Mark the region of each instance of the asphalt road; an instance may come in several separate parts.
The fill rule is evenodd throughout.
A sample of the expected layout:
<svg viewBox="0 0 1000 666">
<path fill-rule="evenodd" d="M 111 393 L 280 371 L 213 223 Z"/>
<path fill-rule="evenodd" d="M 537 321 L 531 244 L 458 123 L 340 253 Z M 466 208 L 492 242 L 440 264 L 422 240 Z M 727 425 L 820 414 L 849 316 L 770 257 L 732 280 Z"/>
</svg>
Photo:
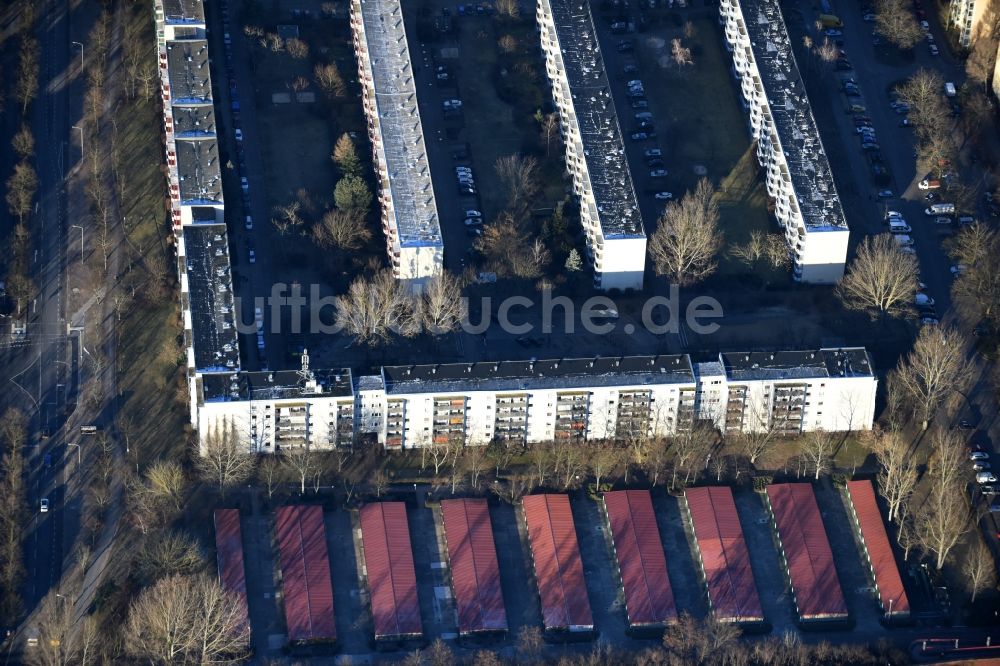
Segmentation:
<svg viewBox="0 0 1000 666">
<path fill-rule="evenodd" d="M 67 404 L 75 401 L 77 363 L 70 357 L 76 346 L 68 339 L 65 316 L 65 243 L 67 226 L 65 177 L 69 166 L 80 157 L 79 143 L 72 140 L 68 110 L 71 96 L 78 93 L 71 80 L 79 66 L 70 53 L 70 2 L 66 0 L 42 0 L 37 7 L 36 35 L 39 40 L 41 54 L 38 96 L 29 113 L 36 144 L 36 168 L 39 182 L 37 206 L 30 223 L 33 233 L 30 267 L 38 296 L 27 307 L 27 335 L 21 341 L 5 338 L 0 348 L 0 382 L 3 386 L 3 405 L 21 408 L 30 418 L 28 446 L 25 456 L 30 521 L 25 527 L 25 551 L 27 578 L 23 592 L 26 611 L 32 611 L 47 592 L 58 584 L 63 568 L 65 534 L 64 488 L 68 474 L 66 462 L 77 458 L 59 432 L 68 414 Z M 42 514 L 39 504 L 44 497 L 49 503 L 49 510 Z"/>
</svg>

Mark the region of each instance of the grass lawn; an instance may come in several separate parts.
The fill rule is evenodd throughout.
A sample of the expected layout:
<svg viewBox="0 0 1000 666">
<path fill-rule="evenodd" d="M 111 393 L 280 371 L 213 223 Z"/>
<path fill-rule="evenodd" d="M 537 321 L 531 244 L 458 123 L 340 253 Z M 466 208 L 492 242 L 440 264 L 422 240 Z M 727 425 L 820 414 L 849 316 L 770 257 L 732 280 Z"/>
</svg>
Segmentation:
<svg viewBox="0 0 1000 666">
<path fill-rule="evenodd" d="M 745 242 L 752 230 L 777 231 L 768 216 L 766 195 L 747 130 L 747 120 L 742 108 L 738 90 L 730 74 L 730 57 L 723 45 L 723 38 L 715 21 L 704 17 L 694 21 L 694 36 L 685 39 L 682 27 L 662 27 L 637 39 L 636 57 L 642 76 L 653 85 L 646 85 L 650 105 L 658 122 L 659 144 L 664 151 L 673 189 L 676 194 L 692 189 L 700 177 L 695 171 L 696 166 L 704 167 L 706 174 L 720 189 L 721 224 L 727 244 Z M 670 43 L 673 38 L 680 38 L 692 49 L 694 64 L 680 70 L 670 59 Z M 722 256 L 720 273 L 747 273 L 747 267 Z M 631 114 L 631 108 L 619 113 L 626 120 Z"/>
<path fill-rule="evenodd" d="M 183 352 L 177 338 L 182 334 L 177 300 L 173 293 L 175 286 L 172 248 L 164 240 L 169 234 L 169 220 L 165 208 L 166 189 L 161 169 L 164 158 L 161 140 L 161 120 L 154 100 L 144 101 L 140 98 L 125 106 L 119 114 L 119 134 L 124 162 L 123 171 L 129 174 L 126 194 L 122 200 L 122 212 L 127 222 L 126 231 L 134 262 L 133 270 L 143 272 L 137 282 L 166 279 L 165 289 L 170 290 L 171 296 L 162 300 L 139 294 L 123 318 L 118 353 L 119 370 L 120 414 L 132 422 L 133 430 L 129 438 L 130 449 L 143 464 L 161 456 L 174 457 L 181 455 L 186 444 L 187 405 L 179 400 L 178 386 L 182 383 Z M 152 40 L 153 24 L 147 11 L 132 10 L 128 16 L 148 40 Z"/>
</svg>

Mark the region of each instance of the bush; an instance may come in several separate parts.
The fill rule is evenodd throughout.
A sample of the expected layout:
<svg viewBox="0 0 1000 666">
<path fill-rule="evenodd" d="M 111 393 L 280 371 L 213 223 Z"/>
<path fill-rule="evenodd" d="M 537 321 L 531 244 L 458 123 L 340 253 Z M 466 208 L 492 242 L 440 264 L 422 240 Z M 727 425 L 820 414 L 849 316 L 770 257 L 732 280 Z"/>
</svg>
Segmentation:
<svg viewBox="0 0 1000 666">
<path fill-rule="evenodd" d="M 773 476 L 769 475 L 758 475 L 753 477 L 753 487 L 755 491 L 761 493 L 765 492 L 767 486 L 773 482 Z"/>
</svg>

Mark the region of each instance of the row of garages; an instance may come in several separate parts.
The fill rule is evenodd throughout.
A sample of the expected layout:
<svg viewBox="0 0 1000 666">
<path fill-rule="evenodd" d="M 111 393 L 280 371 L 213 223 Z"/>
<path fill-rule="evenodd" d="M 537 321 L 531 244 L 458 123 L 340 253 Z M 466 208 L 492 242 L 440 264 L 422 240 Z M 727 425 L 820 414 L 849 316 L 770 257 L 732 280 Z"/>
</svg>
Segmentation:
<svg viewBox="0 0 1000 666">
<path fill-rule="evenodd" d="M 360 577 L 367 587 L 373 632 L 376 643 L 424 638 L 406 505 L 402 502 L 375 502 L 358 509 L 355 522 Z M 679 612 L 671 587 L 666 556 L 649 490 L 622 490 L 602 494 L 608 540 L 614 556 L 628 628 L 634 632 L 659 631 L 676 620 Z M 595 627 L 569 496 L 558 493 L 525 496 L 521 505 L 524 534 L 531 557 L 544 628 L 550 636 L 593 634 Z M 806 482 L 768 485 L 766 498 L 799 622 L 804 625 L 847 622 L 848 610 L 812 486 Z M 686 489 L 683 499 L 711 611 L 717 620 L 749 627 L 767 626 L 731 488 L 718 486 Z M 439 516 L 448 563 L 459 636 L 507 632 L 508 624 L 497 552 L 487 500 L 477 498 L 441 500 Z M 337 641 L 337 635 L 326 531 L 320 506 L 287 506 L 276 510 L 275 530 L 288 641 L 295 644 Z M 853 481 L 846 490 L 885 619 L 901 620 L 909 616 L 909 604 L 870 481 Z M 215 515 L 220 578 L 226 588 L 246 596 L 238 510 L 221 509 Z"/>
</svg>

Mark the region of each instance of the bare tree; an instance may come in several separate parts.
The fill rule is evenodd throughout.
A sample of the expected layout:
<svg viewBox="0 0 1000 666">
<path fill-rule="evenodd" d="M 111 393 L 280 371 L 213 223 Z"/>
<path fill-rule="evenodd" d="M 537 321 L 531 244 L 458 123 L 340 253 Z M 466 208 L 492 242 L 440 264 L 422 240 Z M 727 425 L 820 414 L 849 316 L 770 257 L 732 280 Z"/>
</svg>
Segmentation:
<svg viewBox="0 0 1000 666">
<path fill-rule="evenodd" d="M 686 612 L 664 632 L 663 645 L 669 656 L 681 663 L 699 664 L 716 663 L 712 660 L 718 657 L 720 653 L 735 645 L 741 634 L 740 629 L 731 623 L 716 620 L 713 614 L 709 614 L 704 621 L 699 621 Z"/>
<path fill-rule="evenodd" d="M 347 87 L 338 67 L 335 63 L 327 63 L 325 64 L 317 64 L 314 68 L 313 73 L 314 79 L 319 87 L 328 97 L 335 98 L 344 98 L 347 94 Z"/>
<path fill-rule="evenodd" d="M 963 572 L 968 590 L 971 596 L 971 602 L 975 602 L 977 595 L 982 592 L 995 586 L 996 579 L 993 558 L 988 548 L 976 534 L 963 564 Z"/>
<path fill-rule="evenodd" d="M 274 455 L 264 455 L 257 467 L 257 474 L 258 482 L 263 483 L 266 487 L 269 499 L 272 498 L 278 484 L 280 483 L 283 471 L 283 467 L 280 459 Z"/>
<path fill-rule="evenodd" d="M 514 53 L 519 49 L 519 44 L 516 38 L 510 34 L 503 34 L 498 41 L 498 46 L 502 52 L 509 55 Z"/>
<path fill-rule="evenodd" d="M 20 159 L 25 159 L 34 155 L 35 144 L 33 135 L 29 126 L 23 123 L 21 128 L 14 136 L 12 140 L 12 146 Z"/>
<path fill-rule="evenodd" d="M 949 254 L 956 263 L 965 267 L 963 273 L 957 277 L 952 291 L 959 310 L 971 320 L 985 319 L 989 324 L 995 326 L 1000 318 L 1000 234 L 985 224 L 977 223 L 965 227 L 945 245 Z"/>
<path fill-rule="evenodd" d="M 346 251 L 355 251 L 360 249 L 371 240 L 372 235 L 371 231 L 363 218 L 354 212 L 337 209 L 331 209 L 324 214 L 320 222 L 315 224 L 313 228 L 313 238 L 317 245 L 326 248 L 335 248 Z"/>
<path fill-rule="evenodd" d="M 136 557 L 137 571 L 141 580 L 148 585 L 167 576 L 197 574 L 205 569 L 207 562 L 199 544 L 196 539 L 187 533 L 167 530 L 159 532 L 142 542 Z"/>
<path fill-rule="evenodd" d="M 483 234 L 475 243 L 475 247 L 486 257 L 486 265 L 500 276 L 511 276 L 525 278 L 538 278 L 551 258 L 545 246 L 536 240 L 532 241 L 508 211 L 500 215 L 495 221 L 485 225 Z"/>
<path fill-rule="evenodd" d="M 611 442 L 598 442 L 588 448 L 586 452 L 586 462 L 588 470 L 595 480 L 595 486 L 598 492 L 601 488 L 601 483 L 611 477 L 612 483 L 624 465 L 626 451 Z"/>
<path fill-rule="evenodd" d="M 712 427 L 702 424 L 698 424 L 676 434 L 670 439 L 670 450 L 673 460 L 671 487 L 675 487 L 679 471 L 683 471 L 685 475 L 683 482 L 685 486 L 692 481 L 696 480 L 699 471 L 707 466 L 711 452 L 718 440 L 717 433 Z"/>
<path fill-rule="evenodd" d="M 822 43 L 814 48 L 815 53 L 819 60 L 826 65 L 832 65 L 840 56 L 840 50 L 834 42 L 827 38 L 824 38 Z"/>
<path fill-rule="evenodd" d="M 309 57 L 309 46 L 304 40 L 297 38 L 290 38 L 285 41 L 285 47 L 287 52 L 292 58 L 301 60 Z"/>
<path fill-rule="evenodd" d="M 942 75 L 935 70 L 920 69 L 911 77 L 897 86 L 896 91 L 900 100 L 908 104 L 910 108 L 909 118 L 917 133 L 919 140 L 924 143 L 932 136 L 942 134 L 950 123 L 950 110 L 944 99 L 944 81 Z"/>
<path fill-rule="evenodd" d="M 302 205 L 300 201 L 294 201 L 287 204 L 275 207 L 272 222 L 275 227 L 279 232 L 283 236 L 290 232 L 298 232 L 303 226 L 306 223 L 301 214 Z"/>
<path fill-rule="evenodd" d="M 994 72 L 997 57 L 998 45 L 997 35 L 992 34 L 981 34 L 973 41 L 971 50 L 965 64 L 965 69 L 969 79 L 982 86 L 983 92 L 987 92 L 990 79 Z"/>
<path fill-rule="evenodd" d="M 540 629 L 535 626 L 523 626 L 520 630 L 517 637 L 517 645 L 516 649 L 518 657 L 526 663 L 532 663 L 540 658 L 546 646 Z"/>
<path fill-rule="evenodd" d="M 38 188 L 38 180 L 36 172 L 29 162 L 23 161 L 16 165 L 12 174 L 7 182 L 7 188 L 6 201 L 11 214 L 17 217 L 20 224 L 24 224 L 27 217 L 31 212 L 34 198 Z"/>
<path fill-rule="evenodd" d="M 28 35 L 22 35 L 20 40 L 19 57 L 19 64 L 17 78 L 14 83 L 14 93 L 21 106 L 22 116 L 26 116 L 28 107 L 38 94 L 39 82 L 39 62 L 40 48 L 38 40 Z"/>
<path fill-rule="evenodd" d="M 674 64 L 680 68 L 694 64 L 691 48 L 683 46 L 681 38 L 673 38 L 671 41 L 671 58 Z"/>
<path fill-rule="evenodd" d="M 228 422 L 221 429 L 217 428 L 213 431 L 206 434 L 204 447 L 195 458 L 195 466 L 199 474 L 203 479 L 216 485 L 224 498 L 227 489 L 243 484 L 253 475 L 256 462 L 256 456 L 248 452 L 245 446 L 240 445 L 237 432 Z"/>
<path fill-rule="evenodd" d="M 540 189 L 539 165 L 537 159 L 515 154 L 498 158 L 495 164 L 495 169 L 498 176 L 505 189 L 508 209 L 512 211 L 526 210 Z"/>
<path fill-rule="evenodd" d="M 246 620 L 245 602 L 236 595 L 223 590 L 217 581 L 204 575 L 194 576 L 173 576 L 163 579 L 140 593 L 131 604 L 124 630 L 128 653 L 155 663 L 209 663 L 232 664 L 238 663 L 247 656 L 249 641 L 249 626 Z"/>
<path fill-rule="evenodd" d="M 281 462 L 286 474 L 298 480 L 300 487 L 300 493 L 305 494 L 306 485 L 321 468 L 321 463 L 318 452 L 312 450 L 307 446 L 284 448 L 281 455 Z"/>
<path fill-rule="evenodd" d="M 959 543 L 969 527 L 969 510 L 963 492 L 965 464 L 964 448 L 960 440 L 950 433 L 939 431 L 934 440 L 936 450 L 929 463 L 928 480 L 928 492 L 923 502 L 914 511 L 915 535 L 923 551 L 935 558 L 936 569 L 940 570 L 947 561 L 954 546 Z"/>
<path fill-rule="evenodd" d="M 412 337 L 418 330 L 415 320 L 413 299 L 406 287 L 387 270 L 383 270 L 370 277 L 360 276 L 351 283 L 347 293 L 336 298 L 336 322 L 346 332 L 355 336 L 356 342 L 372 346 L 389 341 L 393 333 L 405 337 Z"/>
<path fill-rule="evenodd" d="M 418 308 L 418 316 L 423 328 L 434 335 L 441 335 L 455 330 L 458 326 L 462 319 L 464 310 L 462 298 L 462 284 L 460 280 L 446 270 L 439 275 L 428 281 L 421 291 Z"/>
<path fill-rule="evenodd" d="M 518 0 L 495 0 L 496 7 L 498 15 L 510 19 L 517 19 L 520 15 L 520 6 Z"/>
<path fill-rule="evenodd" d="M 778 233 L 766 233 L 759 230 L 752 230 L 750 239 L 744 244 L 732 244 L 728 251 L 729 255 L 737 259 L 751 268 L 761 263 L 776 269 L 787 268 L 791 262 L 788 246 L 783 235 Z"/>
<path fill-rule="evenodd" d="M 177 461 L 169 460 L 160 460 L 150 464 L 145 473 L 145 484 L 149 492 L 169 509 L 175 512 L 180 510 L 185 498 L 187 483 L 183 469 Z"/>
<path fill-rule="evenodd" d="M 877 0 L 875 7 L 875 29 L 877 33 L 899 48 L 905 50 L 910 50 L 924 38 L 923 32 L 910 8 L 910 3 L 903 0 Z"/>
<path fill-rule="evenodd" d="M 822 474 L 830 469 L 833 453 L 836 447 L 836 440 L 834 434 L 819 430 L 808 433 L 803 442 L 803 455 L 814 474 L 814 478 L 818 480 Z"/>
<path fill-rule="evenodd" d="M 41 602 L 37 616 L 38 640 L 37 645 L 24 653 L 27 663 L 31 666 L 82 666 L 99 663 L 98 644 L 100 639 L 98 623 L 93 616 L 87 615 L 78 628 L 75 619 L 74 605 L 70 595 L 64 595 L 52 590 Z"/>
<path fill-rule="evenodd" d="M 912 494 L 918 479 L 916 463 L 908 442 L 897 430 L 874 432 L 871 437 L 871 448 L 880 466 L 877 482 L 879 492 L 885 500 L 888 508 L 888 518 L 890 522 L 900 520 L 904 507 Z"/>
<path fill-rule="evenodd" d="M 543 114 L 539 111 L 536 115 L 536 119 L 539 121 L 541 134 L 541 141 L 545 148 L 546 153 L 546 157 L 550 157 L 553 145 L 557 145 L 560 137 L 559 115 L 555 112 L 547 114 Z"/>
<path fill-rule="evenodd" d="M 717 266 L 716 257 L 724 239 L 718 227 L 719 217 L 718 205 L 710 181 L 702 179 L 693 192 L 689 192 L 678 202 L 670 202 L 658 222 L 657 228 L 649 240 L 648 247 L 657 274 L 666 275 L 681 287 L 697 283 L 714 273 Z"/>
<path fill-rule="evenodd" d="M 882 316 L 895 317 L 910 315 L 913 311 L 912 303 L 919 284 L 917 262 L 913 255 L 905 254 L 890 233 L 867 237 L 858 248 L 857 255 L 837 287 L 836 293 L 846 308 L 868 312 L 873 318 Z"/>
<path fill-rule="evenodd" d="M 922 427 L 926 429 L 934 413 L 956 393 L 963 391 L 971 375 L 971 366 L 965 355 L 967 343 L 963 335 L 956 330 L 945 326 L 922 327 L 911 353 L 899 361 L 897 367 L 890 375 L 893 386 L 902 391 L 909 401 L 915 414 L 922 422 Z"/>
</svg>

